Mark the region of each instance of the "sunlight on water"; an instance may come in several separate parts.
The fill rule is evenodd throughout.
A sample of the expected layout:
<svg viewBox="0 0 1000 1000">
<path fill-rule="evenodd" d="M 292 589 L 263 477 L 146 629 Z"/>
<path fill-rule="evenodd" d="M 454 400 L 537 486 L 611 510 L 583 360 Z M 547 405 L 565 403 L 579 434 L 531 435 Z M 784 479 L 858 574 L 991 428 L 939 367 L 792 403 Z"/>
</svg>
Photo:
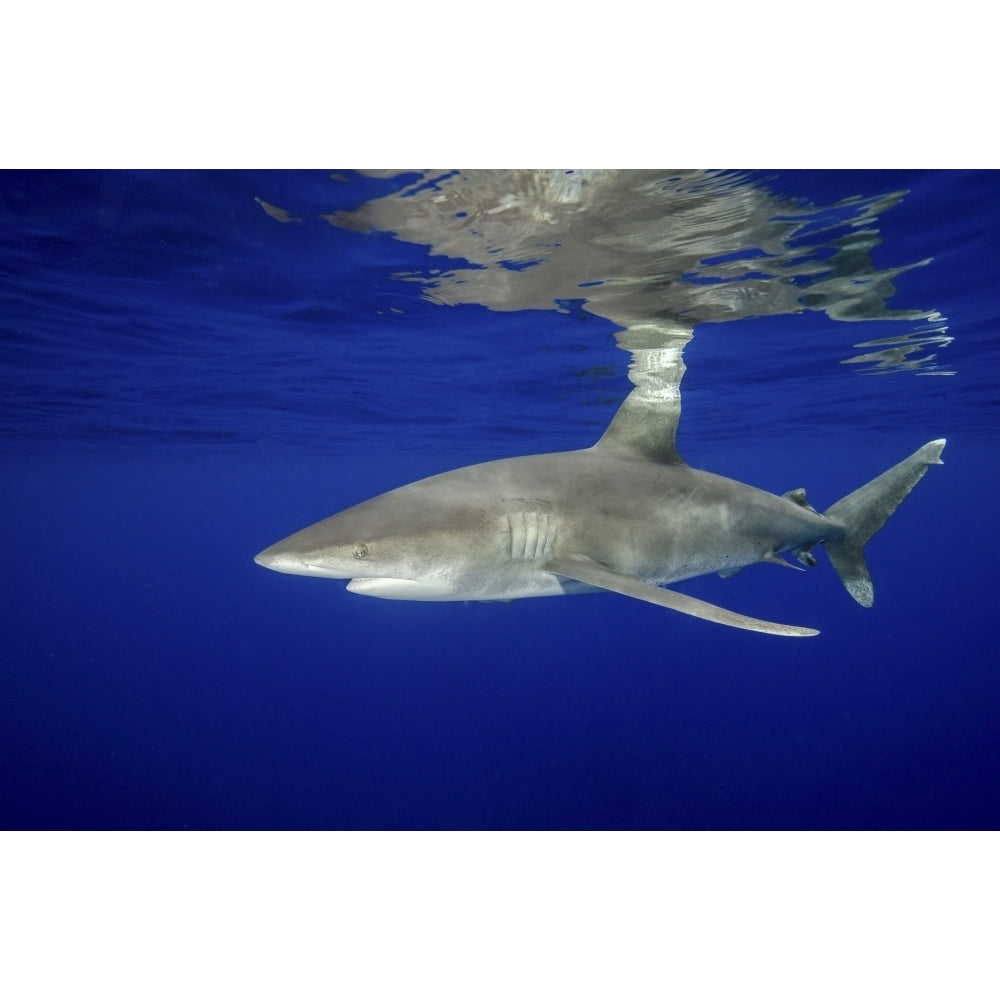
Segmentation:
<svg viewBox="0 0 1000 1000">
<path fill-rule="evenodd" d="M 497 311 L 583 309 L 623 328 L 617 344 L 631 353 L 630 375 L 636 419 L 652 419 L 677 429 L 684 350 L 699 324 L 818 311 L 838 322 L 892 320 L 920 325 L 905 334 L 856 346 L 875 349 L 842 360 L 863 373 L 913 372 L 940 375 L 936 350 L 950 343 L 944 318 L 936 311 L 889 308 L 896 278 L 927 259 L 879 270 L 871 255 L 880 242 L 878 218 L 901 202 L 907 192 L 848 198 L 824 207 L 782 197 L 744 173 L 692 171 L 454 171 L 428 174 L 391 194 L 373 199 L 353 210 L 323 216 L 334 226 L 354 231 L 386 233 L 429 249 L 434 266 L 395 274 L 395 279 L 418 284 L 425 299 L 441 305 L 478 304 Z"/>
<path fill-rule="evenodd" d="M 856 348 L 878 348 L 863 354 L 844 359 L 843 364 L 864 365 L 861 371 L 866 374 L 884 374 L 896 371 L 907 370 L 926 375 L 952 375 L 956 372 L 941 370 L 936 363 L 937 353 L 913 355 L 930 348 L 948 346 L 954 338 L 946 334 L 944 326 L 923 331 L 918 331 L 900 336 L 867 341 L 856 344 Z"/>
<path fill-rule="evenodd" d="M 881 353 L 877 361 L 877 371 L 937 368 L 933 357 L 918 352 L 948 343 L 944 318 L 935 311 L 889 308 L 896 277 L 927 260 L 879 270 L 872 261 L 872 251 L 881 241 L 876 225 L 880 216 L 901 202 L 906 192 L 845 199 L 831 206 L 816 206 L 782 197 L 743 173 L 688 171 L 472 171 L 430 174 L 395 193 L 369 201 L 356 210 L 324 216 L 334 225 L 352 230 L 388 232 L 405 241 L 428 246 L 433 257 L 449 257 L 450 265 L 397 274 L 397 279 L 419 283 L 427 300 L 442 304 L 476 303 L 496 310 L 563 309 L 572 302 L 625 328 L 655 324 L 692 331 L 697 324 L 815 311 L 839 321 L 898 320 L 922 324 L 923 334 L 912 334 L 905 351 Z"/>
<path fill-rule="evenodd" d="M 426 448 L 484 437 L 518 446 L 539 431 L 588 438 L 601 433 L 626 391 L 623 349 L 644 403 L 676 417 L 685 363 L 685 402 L 703 434 L 730 435 L 737 397 L 758 428 L 837 424 L 839 403 L 862 409 L 877 390 L 880 418 L 903 424 L 946 396 L 955 420 L 992 432 L 993 315 L 990 300 L 990 177 L 976 174 L 788 173 L 584 171 L 158 173 L 85 172 L 10 174 L 0 186 L 0 249 L 7 268 L 2 284 L 0 449 L 286 447 L 326 452 L 392 440 L 389 430 L 407 424 Z M 908 375 L 951 375 L 947 313 L 962 335 L 962 379 L 909 379 Z M 786 386 L 786 394 L 741 397 L 761 381 Z M 875 381 L 859 375 L 903 375 Z"/>
</svg>

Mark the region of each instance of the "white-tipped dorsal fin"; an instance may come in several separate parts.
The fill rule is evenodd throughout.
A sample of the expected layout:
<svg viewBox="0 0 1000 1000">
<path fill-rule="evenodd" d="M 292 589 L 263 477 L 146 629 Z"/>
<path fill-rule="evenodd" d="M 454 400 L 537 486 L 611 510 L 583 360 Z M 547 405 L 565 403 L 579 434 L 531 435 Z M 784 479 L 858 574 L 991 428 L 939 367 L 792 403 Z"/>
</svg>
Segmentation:
<svg viewBox="0 0 1000 1000">
<path fill-rule="evenodd" d="M 611 450 L 665 464 L 685 464 L 676 449 L 676 436 L 680 415 L 680 403 L 679 394 L 675 403 L 668 400 L 654 399 L 639 389 L 635 389 L 625 399 L 603 435 L 595 447 Z"/>
</svg>

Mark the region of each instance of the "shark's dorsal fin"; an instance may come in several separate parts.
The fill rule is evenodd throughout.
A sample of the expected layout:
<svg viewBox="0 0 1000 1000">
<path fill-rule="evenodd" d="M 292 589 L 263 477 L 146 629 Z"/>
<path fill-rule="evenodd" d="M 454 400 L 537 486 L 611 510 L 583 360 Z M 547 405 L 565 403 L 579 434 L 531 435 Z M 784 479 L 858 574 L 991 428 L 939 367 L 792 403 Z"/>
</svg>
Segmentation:
<svg viewBox="0 0 1000 1000">
<path fill-rule="evenodd" d="M 770 622 L 735 613 L 700 600 L 617 573 L 605 566 L 581 554 L 570 554 L 549 559 L 542 565 L 542 569 L 592 586 L 642 600 L 690 615 L 729 626 L 776 635 L 797 636 L 811 636 L 819 633 L 815 629 Z"/>
<path fill-rule="evenodd" d="M 650 397 L 648 393 L 636 388 L 624 400 L 613 419 L 595 447 L 630 455 L 665 464 L 685 464 L 676 449 L 676 436 L 680 415 L 680 398 L 674 401 Z"/>
<path fill-rule="evenodd" d="M 676 439 L 681 410 L 680 384 L 684 373 L 683 350 L 692 337 L 692 329 L 671 320 L 633 325 L 616 333 L 617 345 L 630 353 L 629 378 L 634 387 L 595 447 L 629 456 L 666 464 L 684 464 L 677 450 Z"/>
<path fill-rule="evenodd" d="M 782 498 L 786 499 L 807 510 L 814 513 L 819 513 L 811 505 L 808 500 L 806 492 L 804 488 L 798 488 L 784 493 Z"/>
</svg>

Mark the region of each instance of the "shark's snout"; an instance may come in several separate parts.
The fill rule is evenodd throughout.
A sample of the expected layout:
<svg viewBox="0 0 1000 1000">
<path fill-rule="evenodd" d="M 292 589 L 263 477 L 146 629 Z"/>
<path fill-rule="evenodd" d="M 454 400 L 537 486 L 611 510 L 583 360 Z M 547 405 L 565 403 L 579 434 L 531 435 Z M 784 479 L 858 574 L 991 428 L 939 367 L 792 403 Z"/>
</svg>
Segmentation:
<svg viewBox="0 0 1000 1000">
<path fill-rule="evenodd" d="M 310 564 L 310 560 L 301 553 L 296 551 L 288 546 L 283 542 L 278 542 L 264 549 L 254 557 L 254 562 L 263 567 L 279 572 L 300 575 L 322 575 L 318 572 L 319 567 Z"/>
<path fill-rule="evenodd" d="M 280 570 L 280 564 L 283 558 L 287 558 L 281 551 L 278 546 L 269 546 L 254 556 L 254 562 L 259 565 L 271 569 Z"/>
<path fill-rule="evenodd" d="M 340 567 L 319 553 L 299 551 L 296 547 L 290 546 L 284 540 L 268 547 L 253 557 L 255 563 L 268 569 L 286 574 L 340 579 L 350 577 L 351 573 L 341 571 Z"/>
</svg>

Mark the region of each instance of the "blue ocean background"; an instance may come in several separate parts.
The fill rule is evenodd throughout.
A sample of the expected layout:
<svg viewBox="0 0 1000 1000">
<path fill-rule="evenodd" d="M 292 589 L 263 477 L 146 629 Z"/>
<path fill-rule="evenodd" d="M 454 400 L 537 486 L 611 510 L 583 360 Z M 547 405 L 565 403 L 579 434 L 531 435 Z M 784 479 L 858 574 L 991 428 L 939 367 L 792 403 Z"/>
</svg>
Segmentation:
<svg viewBox="0 0 1000 1000">
<path fill-rule="evenodd" d="M 944 454 L 868 548 L 877 601 L 866 611 L 849 599 L 825 557 L 807 574 L 756 565 L 728 580 L 707 576 L 676 588 L 755 617 L 819 627 L 819 638 L 788 640 L 736 631 L 609 594 L 491 604 L 386 602 L 348 594 L 340 582 L 275 575 L 252 563 L 253 554 L 292 531 L 392 487 L 464 464 L 593 444 L 629 390 L 628 354 L 615 345 L 616 323 L 588 310 L 586 296 L 522 309 L 437 301 L 415 274 L 446 271 L 457 263 L 390 232 L 329 223 L 416 183 L 414 173 L 65 171 L 0 173 L 0 494 L 4 563 L 0 589 L 0 827 L 12 829 L 986 829 L 1000 825 L 1000 644 L 997 637 L 997 248 L 1000 203 L 997 172 L 759 171 L 738 178 L 802 205 L 835 206 L 906 191 L 872 222 L 871 261 L 893 277 L 890 308 L 935 314 L 934 322 L 836 317 L 817 309 L 697 323 L 685 354 L 680 450 L 690 464 L 779 493 L 802 486 L 821 510 L 934 437 L 949 439 Z M 852 230 L 844 207 L 823 216 L 848 261 Z M 913 347 L 858 346 L 914 332 Z"/>
</svg>

